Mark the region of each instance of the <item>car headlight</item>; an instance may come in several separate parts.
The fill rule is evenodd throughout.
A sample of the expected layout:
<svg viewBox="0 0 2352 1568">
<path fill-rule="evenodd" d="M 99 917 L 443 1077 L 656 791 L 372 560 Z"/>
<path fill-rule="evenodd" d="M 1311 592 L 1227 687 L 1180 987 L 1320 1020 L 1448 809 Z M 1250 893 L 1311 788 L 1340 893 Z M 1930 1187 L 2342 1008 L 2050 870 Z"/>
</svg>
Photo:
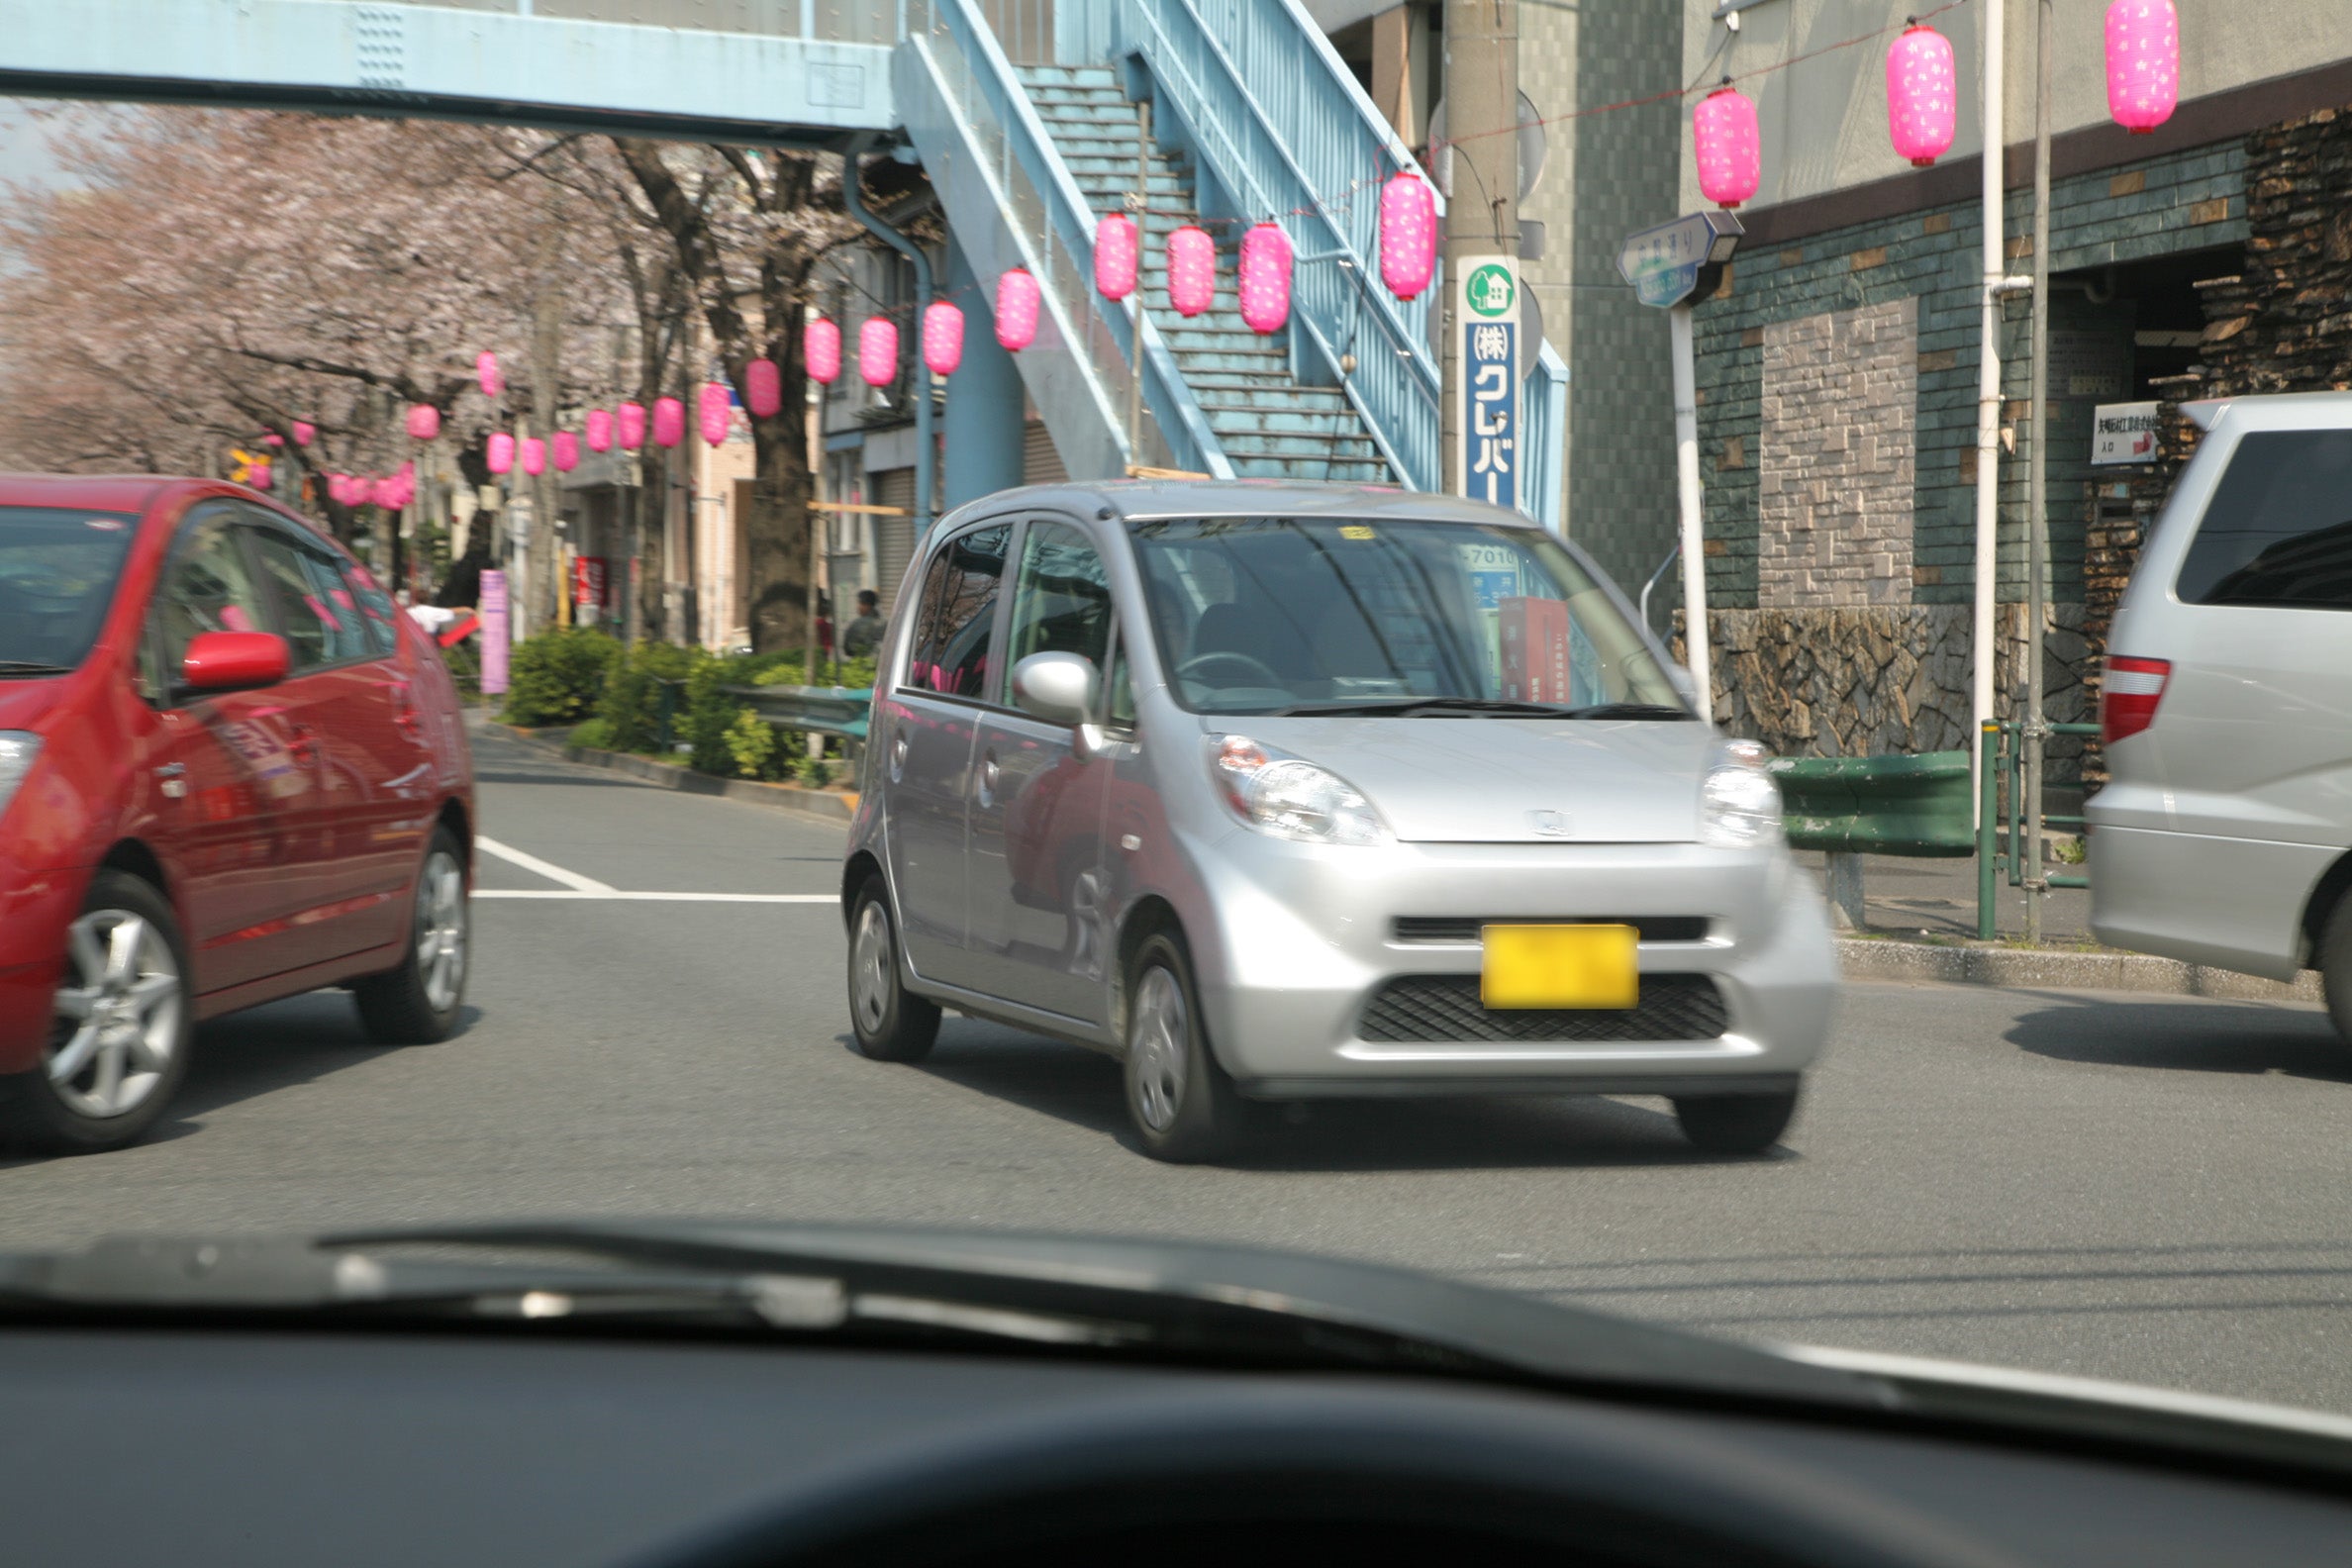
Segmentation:
<svg viewBox="0 0 2352 1568">
<path fill-rule="evenodd" d="M 1748 848 L 1777 842 L 1783 834 L 1781 792 L 1769 774 L 1752 762 L 1744 759 L 1718 764 L 1705 778 L 1701 795 L 1700 841 L 1712 847 Z"/>
<path fill-rule="evenodd" d="M 1209 755 L 1211 774 L 1225 802 L 1248 826 L 1275 836 L 1310 842 L 1344 844 L 1386 843 L 1392 835 L 1368 800 L 1349 783 L 1325 769 L 1240 735 L 1212 736 Z"/>
<path fill-rule="evenodd" d="M 27 732 L 0 732 L 0 814 L 6 811 L 18 787 L 30 771 L 41 751 L 43 742 L 40 735 Z"/>
</svg>

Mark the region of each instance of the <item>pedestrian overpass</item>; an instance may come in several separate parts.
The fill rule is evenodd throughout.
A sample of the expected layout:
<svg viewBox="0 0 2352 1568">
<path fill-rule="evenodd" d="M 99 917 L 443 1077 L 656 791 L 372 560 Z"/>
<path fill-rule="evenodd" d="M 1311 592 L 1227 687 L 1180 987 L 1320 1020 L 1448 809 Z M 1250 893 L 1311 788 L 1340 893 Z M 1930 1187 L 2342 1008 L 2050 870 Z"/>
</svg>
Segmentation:
<svg viewBox="0 0 2352 1568">
<path fill-rule="evenodd" d="M 1440 481 L 1438 370 L 1428 317 L 1433 293 L 1400 302 L 1377 279 L 1377 191 L 1411 156 L 1294 0 L 79 0 L 25 9 L 0 40 L 0 93 L 471 120 L 654 138 L 857 151 L 888 147 L 926 166 L 951 232 L 946 284 L 968 305 L 975 358 L 994 353 L 983 281 L 1021 264 L 1044 287 L 1040 333 L 1012 363 L 1073 476 L 1106 478 L 1141 465 L 1218 475 L 1350 478 L 1434 490 Z M 1217 232 L 1228 280 L 1241 229 L 1268 217 L 1284 223 L 1298 255 L 1291 326 L 1262 338 L 1241 324 L 1228 281 L 1217 310 L 1189 320 L 1174 314 L 1156 267 L 1147 267 L 1140 318 L 1092 290 L 1093 226 L 1142 181 L 1149 239 L 1198 219 Z M 1020 402 L 983 362 L 948 387 L 950 467 L 973 493 L 1018 480 Z M 1567 370 L 1546 345 L 1524 387 L 1520 491 L 1528 511 L 1559 527 Z"/>
</svg>

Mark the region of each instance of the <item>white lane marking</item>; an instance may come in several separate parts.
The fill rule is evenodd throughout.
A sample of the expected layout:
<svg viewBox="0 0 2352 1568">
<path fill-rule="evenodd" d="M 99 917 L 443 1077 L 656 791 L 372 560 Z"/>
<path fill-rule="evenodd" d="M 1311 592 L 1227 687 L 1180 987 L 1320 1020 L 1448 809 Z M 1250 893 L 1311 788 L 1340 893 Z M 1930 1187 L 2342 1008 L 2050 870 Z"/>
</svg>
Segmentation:
<svg viewBox="0 0 2352 1568">
<path fill-rule="evenodd" d="M 568 870 L 483 835 L 476 834 L 475 843 L 478 848 L 526 870 L 561 884 L 577 893 L 609 895 L 617 892 L 610 885 Z"/>
<path fill-rule="evenodd" d="M 502 899 L 554 901 L 622 901 L 816 905 L 839 905 L 839 897 L 830 894 L 749 894 L 699 892 L 595 890 L 521 890 L 476 888 L 471 896 L 477 899 Z"/>
</svg>

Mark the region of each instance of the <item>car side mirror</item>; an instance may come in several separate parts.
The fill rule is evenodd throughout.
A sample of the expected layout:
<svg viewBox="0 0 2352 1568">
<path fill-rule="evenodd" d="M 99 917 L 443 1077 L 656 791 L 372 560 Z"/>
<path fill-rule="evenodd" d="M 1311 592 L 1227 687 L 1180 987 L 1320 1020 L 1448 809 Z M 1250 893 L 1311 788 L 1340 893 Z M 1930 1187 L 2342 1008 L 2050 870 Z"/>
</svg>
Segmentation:
<svg viewBox="0 0 2352 1568">
<path fill-rule="evenodd" d="M 1071 652 L 1048 651 L 1029 655 L 1014 666 L 1011 676 L 1013 701 L 1022 711 L 1043 722 L 1068 727 L 1084 726 L 1092 720 L 1100 695 L 1101 677 L 1092 661 Z"/>
<path fill-rule="evenodd" d="M 180 684 L 186 691 L 218 693 L 266 687 L 285 680 L 291 664 L 287 641 L 273 634 L 254 632 L 206 632 L 192 638 L 181 663 Z"/>
</svg>

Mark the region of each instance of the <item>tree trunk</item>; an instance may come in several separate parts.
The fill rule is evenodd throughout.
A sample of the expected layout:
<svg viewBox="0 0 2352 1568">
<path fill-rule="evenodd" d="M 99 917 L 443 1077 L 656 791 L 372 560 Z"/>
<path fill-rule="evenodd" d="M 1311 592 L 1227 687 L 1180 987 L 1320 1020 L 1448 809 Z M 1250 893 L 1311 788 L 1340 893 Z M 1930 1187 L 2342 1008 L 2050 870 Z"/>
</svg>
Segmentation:
<svg viewBox="0 0 2352 1568">
<path fill-rule="evenodd" d="M 807 641 L 813 485 L 804 450 L 806 440 L 791 416 L 802 412 L 789 403 L 775 418 L 753 421 L 756 473 L 748 515 L 740 521 L 746 538 L 747 609 L 752 645 L 758 652 L 780 652 L 802 647 Z"/>
</svg>

